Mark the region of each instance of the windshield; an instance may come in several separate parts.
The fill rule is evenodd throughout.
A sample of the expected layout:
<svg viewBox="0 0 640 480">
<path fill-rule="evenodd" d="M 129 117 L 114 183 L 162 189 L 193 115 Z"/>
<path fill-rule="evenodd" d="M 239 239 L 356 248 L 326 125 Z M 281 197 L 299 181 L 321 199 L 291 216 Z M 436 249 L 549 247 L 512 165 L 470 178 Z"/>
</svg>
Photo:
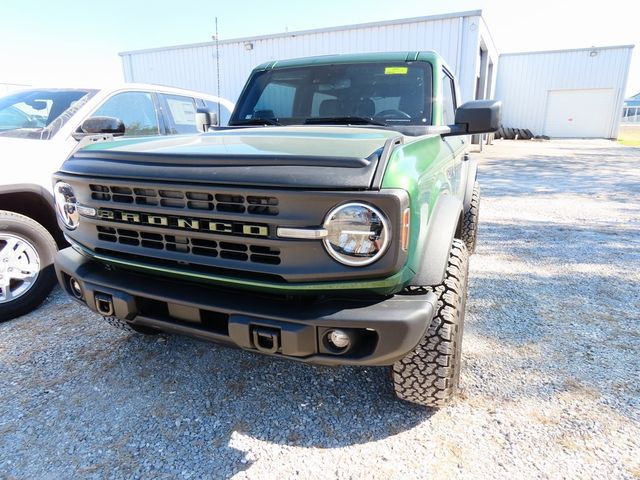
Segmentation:
<svg viewBox="0 0 640 480">
<path fill-rule="evenodd" d="M 320 65 L 277 69 L 254 73 L 250 84 L 243 94 L 229 125 L 253 125 L 262 123 L 274 125 L 309 124 L 337 124 L 412 125 L 426 126 L 431 124 L 431 65 L 426 62 L 387 62 L 383 63 L 359 63 Z"/>
<path fill-rule="evenodd" d="M 82 105 L 95 94 L 95 90 L 44 89 L 42 90 L 30 90 L 14 93 L 0 98 L 0 135 L 5 136 L 46 139 L 51 138 Z"/>
</svg>

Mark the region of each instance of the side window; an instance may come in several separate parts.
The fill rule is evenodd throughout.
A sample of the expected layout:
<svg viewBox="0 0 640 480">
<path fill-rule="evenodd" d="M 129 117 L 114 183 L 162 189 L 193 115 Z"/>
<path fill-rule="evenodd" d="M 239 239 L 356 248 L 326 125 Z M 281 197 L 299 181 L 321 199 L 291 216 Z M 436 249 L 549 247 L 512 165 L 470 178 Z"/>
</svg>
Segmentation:
<svg viewBox="0 0 640 480">
<path fill-rule="evenodd" d="M 297 89 L 293 86 L 274 83 L 269 83 L 264 89 L 255 107 L 253 114 L 253 118 L 267 118 L 292 117 L 294 100 Z"/>
<path fill-rule="evenodd" d="M 158 121 L 155 108 L 150 93 L 144 92 L 124 92 L 115 95 L 107 100 L 104 104 L 95 111 L 91 116 L 105 116 L 116 117 L 123 121 L 125 125 L 125 136 L 159 135 Z"/>
<path fill-rule="evenodd" d="M 218 107 L 219 109 L 219 125 L 224 126 L 228 125 L 231 113 L 224 105 L 217 102 L 212 101 L 208 100 L 204 100 L 204 102 L 209 111 L 214 113 L 218 113 Z"/>
<path fill-rule="evenodd" d="M 444 71 L 441 78 L 442 84 L 443 125 L 450 125 L 455 123 L 455 112 L 456 106 L 455 91 L 452 78 Z"/>
<path fill-rule="evenodd" d="M 196 108 L 195 102 L 193 98 L 184 96 L 165 94 L 158 94 L 166 107 L 164 109 L 168 116 L 169 130 L 170 134 L 177 134 L 198 133 L 195 120 Z"/>
</svg>

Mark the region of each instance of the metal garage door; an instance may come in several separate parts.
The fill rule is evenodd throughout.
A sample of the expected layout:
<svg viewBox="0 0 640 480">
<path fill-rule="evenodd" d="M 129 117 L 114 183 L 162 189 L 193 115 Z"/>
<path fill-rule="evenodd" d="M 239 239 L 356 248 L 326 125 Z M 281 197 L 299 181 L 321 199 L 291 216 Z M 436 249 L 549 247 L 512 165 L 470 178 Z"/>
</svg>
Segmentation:
<svg viewBox="0 0 640 480">
<path fill-rule="evenodd" d="M 575 90 L 550 90 L 547 94 L 547 101 L 544 134 L 553 137 L 585 137 L 606 138 L 611 136 L 611 126 L 614 103 L 614 89 L 577 89 Z"/>
</svg>

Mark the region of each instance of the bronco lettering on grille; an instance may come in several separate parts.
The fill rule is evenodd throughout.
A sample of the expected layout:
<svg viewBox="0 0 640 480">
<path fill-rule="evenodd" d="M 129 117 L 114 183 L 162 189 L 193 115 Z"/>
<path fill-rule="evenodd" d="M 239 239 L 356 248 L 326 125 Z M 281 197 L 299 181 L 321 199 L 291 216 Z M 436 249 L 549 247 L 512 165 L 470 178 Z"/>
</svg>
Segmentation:
<svg viewBox="0 0 640 480">
<path fill-rule="evenodd" d="M 104 220 L 116 222 L 165 227 L 193 231 L 204 231 L 216 233 L 241 235 L 246 236 L 269 237 L 269 231 L 268 226 L 235 222 L 225 222 L 213 220 L 160 215 L 156 215 L 115 210 L 100 208 L 97 212 L 97 218 Z"/>
</svg>

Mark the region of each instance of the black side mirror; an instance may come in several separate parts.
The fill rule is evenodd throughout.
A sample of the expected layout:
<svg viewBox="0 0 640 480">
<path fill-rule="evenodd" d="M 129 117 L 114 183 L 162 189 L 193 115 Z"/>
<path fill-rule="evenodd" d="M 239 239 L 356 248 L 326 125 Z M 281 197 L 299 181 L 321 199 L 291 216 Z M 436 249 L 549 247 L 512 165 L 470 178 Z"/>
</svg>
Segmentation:
<svg viewBox="0 0 640 480">
<path fill-rule="evenodd" d="M 455 126 L 451 130 L 451 135 L 460 134 L 477 134 L 495 132 L 500 128 L 501 122 L 501 112 L 502 102 L 497 100 L 478 100 L 466 102 L 457 109 L 455 117 Z"/>
<path fill-rule="evenodd" d="M 198 108 L 196 112 L 196 126 L 199 132 L 207 132 L 211 126 L 218 126 L 218 118 L 217 113 L 212 112 L 205 108 Z"/>
<path fill-rule="evenodd" d="M 114 117 L 100 116 L 94 116 L 86 119 L 82 124 L 79 131 L 74 133 L 73 135 L 76 140 L 79 140 L 85 136 L 97 134 L 111 134 L 115 137 L 124 135 L 125 131 L 125 126 L 122 120 Z"/>
</svg>

